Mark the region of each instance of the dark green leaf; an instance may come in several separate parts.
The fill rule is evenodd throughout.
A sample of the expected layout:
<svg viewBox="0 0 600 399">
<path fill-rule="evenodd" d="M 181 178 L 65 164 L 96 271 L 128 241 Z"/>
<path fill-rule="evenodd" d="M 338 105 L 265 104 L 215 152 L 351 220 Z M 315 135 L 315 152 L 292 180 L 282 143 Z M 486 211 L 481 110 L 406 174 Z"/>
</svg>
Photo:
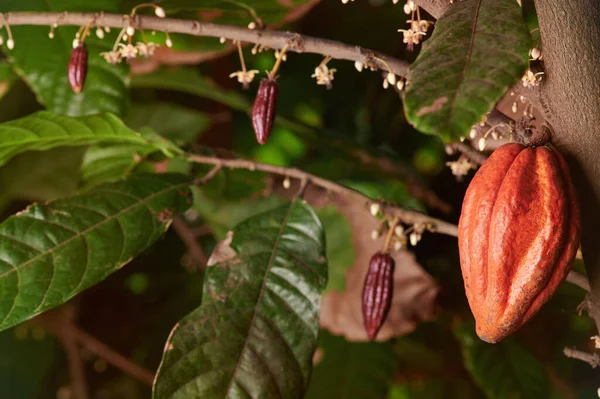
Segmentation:
<svg viewBox="0 0 600 399">
<path fill-rule="evenodd" d="M 98 145 L 90 147 L 86 152 L 81 167 L 81 179 L 84 187 L 89 187 L 106 182 L 115 181 L 125 177 L 132 172 L 136 165 L 144 158 L 156 151 L 155 147 L 144 144 L 113 144 L 111 145 Z"/>
<path fill-rule="evenodd" d="M 78 293 L 102 280 L 125 264 L 159 238 L 167 228 L 173 216 L 189 207 L 189 179 L 181 175 L 137 175 L 127 180 L 98 187 L 78 196 L 53 201 L 43 205 L 34 205 L 0 223 L 0 329 L 4 329 L 28 319 L 46 310 L 63 303 Z"/>
<path fill-rule="evenodd" d="M 204 113 L 185 107 L 170 103 L 145 103 L 143 104 L 134 104 L 128 118 L 125 123 L 132 129 L 138 131 L 144 128 L 149 128 L 166 138 L 180 145 L 189 143 L 194 141 L 203 131 L 207 129 L 210 123 L 209 117 Z"/>
<path fill-rule="evenodd" d="M 13 199 L 21 199 L 31 201 L 46 201 L 73 194 L 78 187 L 79 177 L 79 171 L 85 149 L 80 147 L 71 148 L 67 147 L 60 147 L 45 151 L 33 151 L 22 154 L 14 158 L 0 169 L 0 210 Z"/>
<path fill-rule="evenodd" d="M 23 118 L 0 124 L 0 165 L 5 164 L 12 156 L 31 150 L 44 150 L 61 146 L 79 146 L 89 144 L 112 143 L 123 143 L 134 144 L 164 151 L 168 153 L 179 152 L 178 147 L 157 135 L 146 131 L 144 135 L 128 129 L 116 116 L 110 114 L 90 116 L 75 118 L 55 115 L 49 112 L 41 111 Z"/>
<path fill-rule="evenodd" d="M 60 27 L 56 29 L 54 39 L 48 38 L 49 26 L 14 26 L 15 46 L 13 51 L 5 49 L 17 71 L 28 83 L 40 101 L 48 110 L 61 115 L 78 116 L 109 112 L 122 116 L 126 113 L 129 105 L 128 84 L 128 66 L 124 63 L 115 66 L 108 64 L 100 54 L 110 50 L 118 32 L 114 31 L 101 41 L 92 34 L 85 41 L 88 52 L 88 70 L 84 88 L 81 94 L 75 94 L 68 85 L 67 68 L 77 27 Z M 19 0 L 3 2 L 0 11 L 4 12 L 15 11 L 54 11 L 58 12 L 69 11 L 116 11 L 115 2 L 106 0 L 92 0 L 85 3 L 63 0 L 54 1 L 40 0 Z"/>
<path fill-rule="evenodd" d="M 346 271 L 353 266 L 355 258 L 354 246 L 351 227 L 346 217 L 339 212 L 337 208 L 333 206 L 328 207 L 316 210 L 317 214 L 322 222 L 326 234 L 328 267 L 328 283 L 326 291 L 334 290 L 342 292 L 346 286 Z"/>
<path fill-rule="evenodd" d="M 549 385 L 542 365 L 529 351 L 510 337 L 496 344 L 489 344 L 482 341 L 476 335 L 473 323 L 462 323 L 455 328 L 455 334 L 461 344 L 465 365 L 476 382 L 489 398 L 495 399 L 544 398 L 548 396 Z"/>
<path fill-rule="evenodd" d="M 261 398 L 303 398 L 305 393 L 312 367 L 313 352 L 316 348 L 319 329 L 319 308 L 321 297 L 327 278 L 324 237 L 322 227 L 316 215 L 308 205 L 297 201 L 245 220 L 234 229 L 230 246 L 225 241 L 219 245 L 211 258 L 219 262 L 207 269 L 201 306 L 183 319 L 174 329 L 167 343 L 154 388 L 154 398 L 192 398 L 215 399 L 248 397 Z"/>
<path fill-rule="evenodd" d="M 322 330 L 319 348 L 322 352 L 323 357 L 315 368 L 314 372 L 306 399 L 380 399 L 385 397 L 392 379 L 395 368 L 395 358 L 391 342 L 378 343 L 374 342 L 348 342 L 342 337 L 332 335 Z"/>
<path fill-rule="evenodd" d="M 467 135 L 472 125 L 478 122 L 491 109 L 507 90 L 521 78 L 527 68 L 530 37 L 519 6 L 515 0 L 465 0 L 452 5 L 436 23 L 432 37 L 425 42 L 417 59 L 410 68 L 405 99 L 406 118 L 419 130 L 425 133 L 440 135 L 443 139 L 451 141 Z"/>
</svg>

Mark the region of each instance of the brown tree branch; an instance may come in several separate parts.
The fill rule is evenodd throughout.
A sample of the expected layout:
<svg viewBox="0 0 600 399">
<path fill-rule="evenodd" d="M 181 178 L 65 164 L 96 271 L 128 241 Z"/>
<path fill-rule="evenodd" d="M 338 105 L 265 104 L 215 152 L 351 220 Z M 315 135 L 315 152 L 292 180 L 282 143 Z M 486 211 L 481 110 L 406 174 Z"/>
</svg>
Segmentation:
<svg viewBox="0 0 600 399">
<path fill-rule="evenodd" d="M 189 254 L 194 270 L 201 270 L 205 268 L 208 260 L 205 251 L 197 240 L 197 236 L 188 226 L 182 218 L 178 217 L 173 220 L 172 226 L 188 249 Z"/>
<path fill-rule="evenodd" d="M 289 51 L 319 54 L 341 60 L 360 62 L 366 66 L 371 66 L 375 69 L 388 70 L 388 65 L 393 73 L 399 76 L 404 76 L 408 68 L 407 62 L 375 51 L 331 40 L 313 37 L 292 32 L 261 30 L 253 30 L 242 27 L 230 25 L 223 25 L 200 21 L 137 15 L 133 19 L 133 25 L 138 29 L 164 31 L 199 36 L 222 38 L 258 44 L 273 49 L 282 49 L 287 45 Z M 7 23 L 11 25 L 53 25 L 62 26 L 66 25 L 83 26 L 94 20 L 93 26 L 104 26 L 120 28 L 128 27 L 129 21 L 121 14 L 64 12 L 60 13 L 26 12 L 13 12 L 4 14 Z M 15 45 L 18 45 L 19 38 L 15 38 Z"/>
<path fill-rule="evenodd" d="M 600 332 L 600 247 L 597 243 L 600 226 L 600 164 L 598 160 L 600 153 L 600 142 L 597 135 L 600 122 L 600 65 L 597 61 L 600 57 L 600 3 L 596 0 L 581 0 L 573 3 L 560 0 L 535 0 L 543 46 L 545 74 L 540 87 L 542 108 L 546 119 L 554 129 L 553 142 L 567 158 L 579 196 L 582 210 L 582 250 L 591 288 L 589 306 L 589 312 Z M 571 32 L 575 25 L 577 29 L 577 35 L 569 35 L 564 32 Z"/>
<path fill-rule="evenodd" d="M 572 348 L 566 348 L 566 346 L 563 350 L 564 355 L 567 357 L 580 360 L 590 364 L 591 367 L 595 368 L 600 366 L 600 357 L 598 354 L 585 352 Z"/>
<path fill-rule="evenodd" d="M 75 324 L 63 317 L 56 311 L 47 312 L 33 319 L 33 322 L 54 334 L 65 343 L 68 341 L 70 345 L 77 343 L 84 346 L 107 362 L 125 373 L 146 384 L 153 385 L 154 375 L 151 371 L 137 365 L 127 358 L 112 349 L 97 339 L 88 334 L 82 330 Z M 74 353 L 67 352 L 70 361 Z M 64 348 L 73 351 L 72 347 Z"/>
<path fill-rule="evenodd" d="M 325 189 L 331 192 L 339 194 L 356 201 L 363 202 L 366 210 L 370 203 L 377 202 L 356 191 L 326 179 L 316 176 L 295 168 L 289 168 L 267 164 L 259 163 L 242 159 L 229 159 L 193 154 L 188 154 L 187 158 L 192 162 L 203 164 L 216 165 L 224 168 L 255 170 L 287 177 L 298 179 Z M 405 223 L 410 224 L 424 224 L 432 227 L 430 228 L 439 233 L 453 236 L 457 236 L 457 229 L 456 225 L 413 211 L 407 210 L 391 204 L 380 204 L 381 210 L 386 217 L 392 218 L 397 217 Z"/>
</svg>

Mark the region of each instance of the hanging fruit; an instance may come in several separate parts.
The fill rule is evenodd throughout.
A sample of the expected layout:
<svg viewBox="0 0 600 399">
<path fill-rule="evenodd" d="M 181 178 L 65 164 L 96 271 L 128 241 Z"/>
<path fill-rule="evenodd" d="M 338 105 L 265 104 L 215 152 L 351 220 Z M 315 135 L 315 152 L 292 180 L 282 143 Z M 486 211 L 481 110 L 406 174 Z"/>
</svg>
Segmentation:
<svg viewBox="0 0 600 399">
<path fill-rule="evenodd" d="M 536 142 L 537 145 L 507 144 L 497 149 L 476 174 L 469 186 L 464 199 L 458 230 L 460 260 L 467 298 L 476 322 L 477 333 L 482 340 L 492 343 L 498 342 L 522 326 L 548 301 L 569 272 L 579 246 L 580 234 L 580 215 L 576 193 L 565 161 L 559 152 L 544 142 Z"/>
</svg>

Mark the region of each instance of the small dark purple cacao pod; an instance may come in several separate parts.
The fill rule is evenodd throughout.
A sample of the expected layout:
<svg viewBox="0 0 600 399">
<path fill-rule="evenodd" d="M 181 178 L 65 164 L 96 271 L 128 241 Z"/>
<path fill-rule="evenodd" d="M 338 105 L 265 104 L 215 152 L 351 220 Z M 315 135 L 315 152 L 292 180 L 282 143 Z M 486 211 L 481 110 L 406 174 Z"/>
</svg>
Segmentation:
<svg viewBox="0 0 600 399">
<path fill-rule="evenodd" d="M 77 46 L 73 48 L 68 66 L 68 77 L 69 83 L 73 91 L 78 94 L 82 91 L 87 73 L 87 63 L 88 55 L 84 44 L 80 42 Z"/>
<path fill-rule="evenodd" d="M 391 256 L 386 253 L 379 252 L 371 257 L 368 271 L 363 288 L 362 303 L 363 319 L 365 328 L 369 339 L 373 341 L 386 318 L 390 308 L 393 294 L 393 275 L 395 266 L 395 262 Z"/>
<path fill-rule="evenodd" d="M 273 126 L 276 114 L 278 91 L 278 84 L 276 80 L 272 78 L 265 78 L 261 80 L 253 106 L 252 111 L 252 122 L 258 144 L 264 144 L 267 142 Z"/>
</svg>

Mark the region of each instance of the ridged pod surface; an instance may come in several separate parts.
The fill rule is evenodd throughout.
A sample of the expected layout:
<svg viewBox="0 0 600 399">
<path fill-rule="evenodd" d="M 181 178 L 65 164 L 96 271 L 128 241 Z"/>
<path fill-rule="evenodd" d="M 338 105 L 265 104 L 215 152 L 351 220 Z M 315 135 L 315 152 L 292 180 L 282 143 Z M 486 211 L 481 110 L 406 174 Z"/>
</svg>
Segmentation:
<svg viewBox="0 0 600 399">
<path fill-rule="evenodd" d="M 73 48 L 68 66 L 68 81 L 73 91 L 78 94 L 82 91 L 84 85 L 87 72 L 87 67 L 88 55 L 84 43 L 80 43 L 75 47 Z"/>
<path fill-rule="evenodd" d="M 465 196 L 458 228 L 458 236 L 461 267 L 468 301 L 476 322 L 477 335 L 483 340 L 492 343 L 498 342 L 527 322 L 553 294 L 561 282 L 566 278 L 578 250 L 580 235 L 580 214 L 576 193 L 565 161 L 560 153 L 554 149 L 544 146 L 533 147 L 520 144 L 507 144 L 498 148 L 477 172 L 469 186 Z"/>
<path fill-rule="evenodd" d="M 269 138 L 274 122 L 276 115 L 278 92 L 278 82 L 274 79 L 269 77 L 261 80 L 253 105 L 251 118 L 256 137 L 259 144 L 265 144 Z"/>
<path fill-rule="evenodd" d="M 373 341 L 385 320 L 391 304 L 393 293 L 393 276 L 395 265 L 394 259 L 387 253 L 378 252 L 371 258 L 368 271 L 363 288 L 362 303 L 363 319 L 365 328 L 369 339 Z"/>
</svg>

